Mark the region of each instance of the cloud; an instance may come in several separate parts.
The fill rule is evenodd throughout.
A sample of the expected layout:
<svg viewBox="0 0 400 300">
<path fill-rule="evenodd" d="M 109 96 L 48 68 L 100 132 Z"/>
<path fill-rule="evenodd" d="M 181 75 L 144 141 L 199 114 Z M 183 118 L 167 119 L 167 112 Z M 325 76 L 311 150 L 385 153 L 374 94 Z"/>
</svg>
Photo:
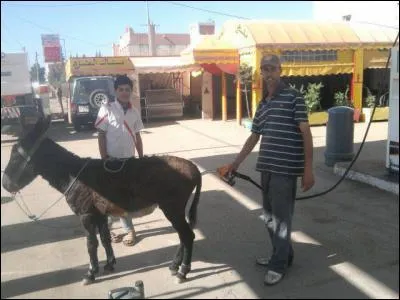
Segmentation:
<svg viewBox="0 0 400 300">
<path fill-rule="evenodd" d="M 351 21 L 360 22 L 365 22 L 397 27 L 399 27 L 399 10 L 398 1 L 363 1 L 365 2 L 357 1 L 329 1 L 325 2 L 321 1 L 313 1 L 313 16 L 315 20 L 336 21 L 340 21 L 344 15 L 351 15 Z"/>
</svg>

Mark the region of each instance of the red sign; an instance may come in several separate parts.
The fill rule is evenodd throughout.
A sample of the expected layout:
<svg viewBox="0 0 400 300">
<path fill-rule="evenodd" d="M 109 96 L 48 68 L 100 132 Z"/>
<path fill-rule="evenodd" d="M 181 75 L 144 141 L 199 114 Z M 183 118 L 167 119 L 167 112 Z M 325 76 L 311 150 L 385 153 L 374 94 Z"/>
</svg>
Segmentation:
<svg viewBox="0 0 400 300">
<path fill-rule="evenodd" d="M 42 37 L 42 46 L 47 47 L 52 47 L 59 46 L 60 44 L 59 35 L 57 34 L 43 34 Z"/>
<path fill-rule="evenodd" d="M 43 47 L 45 62 L 46 63 L 62 62 L 61 61 L 61 49 L 59 46 L 55 47 L 45 47 L 47 46 Z"/>
</svg>

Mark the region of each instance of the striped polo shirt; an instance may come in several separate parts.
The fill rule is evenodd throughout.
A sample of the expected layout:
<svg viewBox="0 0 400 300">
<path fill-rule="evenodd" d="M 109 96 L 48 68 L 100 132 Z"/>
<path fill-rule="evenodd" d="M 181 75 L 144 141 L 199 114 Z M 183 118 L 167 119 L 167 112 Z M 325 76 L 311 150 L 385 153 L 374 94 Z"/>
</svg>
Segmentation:
<svg viewBox="0 0 400 300">
<path fill-rule="evenodd" d="M 304 169 L 304 152 L 303 137 L 299 127 L 299 122 L 308 122 L 308 115 L 304 99 L 298 91 L 287 86 L 282 81 L 276 92 L 270 100 L 266 100 L 266 97 L 261 101 L 257 109 L 252 125 L 251 131 L 262 136 L 256 170 L 262 172 L 269 172 L 297 176 L 303 175 Z"/>
</svg>

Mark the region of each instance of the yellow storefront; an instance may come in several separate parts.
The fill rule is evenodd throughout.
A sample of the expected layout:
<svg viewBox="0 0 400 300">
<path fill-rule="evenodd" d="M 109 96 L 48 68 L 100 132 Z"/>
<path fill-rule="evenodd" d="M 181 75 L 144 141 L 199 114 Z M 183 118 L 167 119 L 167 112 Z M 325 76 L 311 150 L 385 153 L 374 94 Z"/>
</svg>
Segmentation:
<svg viewBox="0 0 400 300">
<path fill-rule="evenodd" d="M 352 74 L 350 96 L 357 111 L 361 111 L 362 105 L 363 72 L 366 67 L 383 68 L 387 52 L 396 35 L 396 30 L 360 25 L 353 25 L 344 22 L 330 23 L 304 22 L 288 22 L 282 23 L 266 21 L 229 21 L 224 24 L 221 32 L 217 38 L 222 42 L 228 42 L 238 49 L 240 64 L 247 64 L 251 66 L 253 71 L 252 94 L 252 111 L 253 115 L 262 96 L 263 83 L 260 73 L 260 61 L 263 54 L 274 53 L 280 56 L 282 60 L 282 76 L 320 76 L 342 74 Z M 238 117 L 242 114 L 238 112 Z"/>
<path fill-rule="evenodd" d="M 208 119 L 213 119 L 215 114 L 213 107 L 214 101 L 213 94 L 212 75 L 221 76 L 221 98 L 222 120 L 227 120 L 228 116 L 227 87 L 227 74 L 234 75 L 238 72 L 239 62 L 239 55 L 237 49 L 234 47 L 227 41 L 218 40 L 213 36 L 207 36 L 194 47 L 187 49 L 181 53 L 181 60 L 186 64 L 195 64 L 200 66 L 203 70 L 202 99 L 203 118 Z M 236 86 L 240 86 L 238 82 Z M 239 94 L 238 98 L 240 98 L 240 92 Z"/>
</svg>

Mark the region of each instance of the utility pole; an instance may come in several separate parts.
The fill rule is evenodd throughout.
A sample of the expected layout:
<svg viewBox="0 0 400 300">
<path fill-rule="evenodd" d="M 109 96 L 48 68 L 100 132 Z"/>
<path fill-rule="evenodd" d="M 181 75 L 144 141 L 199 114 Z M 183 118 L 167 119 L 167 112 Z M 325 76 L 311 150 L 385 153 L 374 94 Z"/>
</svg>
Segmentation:
<svg viewBox="0 0 400 300">
<path fill-rule="evenodd" d="M 146 1 L 147 8 L 148 24 L 147 23 L 148 29 L 148 36 L 149 52 L 149 56 L 156 56 L 155 45 L 155 31 L 154 24 L 152 24 L 150 20 L 149 9 L 148 1 Z"/>
<path fill-rule="evenodd" d="M 38 54 L 36 51 L 36 57 L 35 62 L 36 60 L 36 66 L 37 80 L 38 84 L 40 83 L 39 76 L 39 67 L 38 58 Z"/>
</svg>

